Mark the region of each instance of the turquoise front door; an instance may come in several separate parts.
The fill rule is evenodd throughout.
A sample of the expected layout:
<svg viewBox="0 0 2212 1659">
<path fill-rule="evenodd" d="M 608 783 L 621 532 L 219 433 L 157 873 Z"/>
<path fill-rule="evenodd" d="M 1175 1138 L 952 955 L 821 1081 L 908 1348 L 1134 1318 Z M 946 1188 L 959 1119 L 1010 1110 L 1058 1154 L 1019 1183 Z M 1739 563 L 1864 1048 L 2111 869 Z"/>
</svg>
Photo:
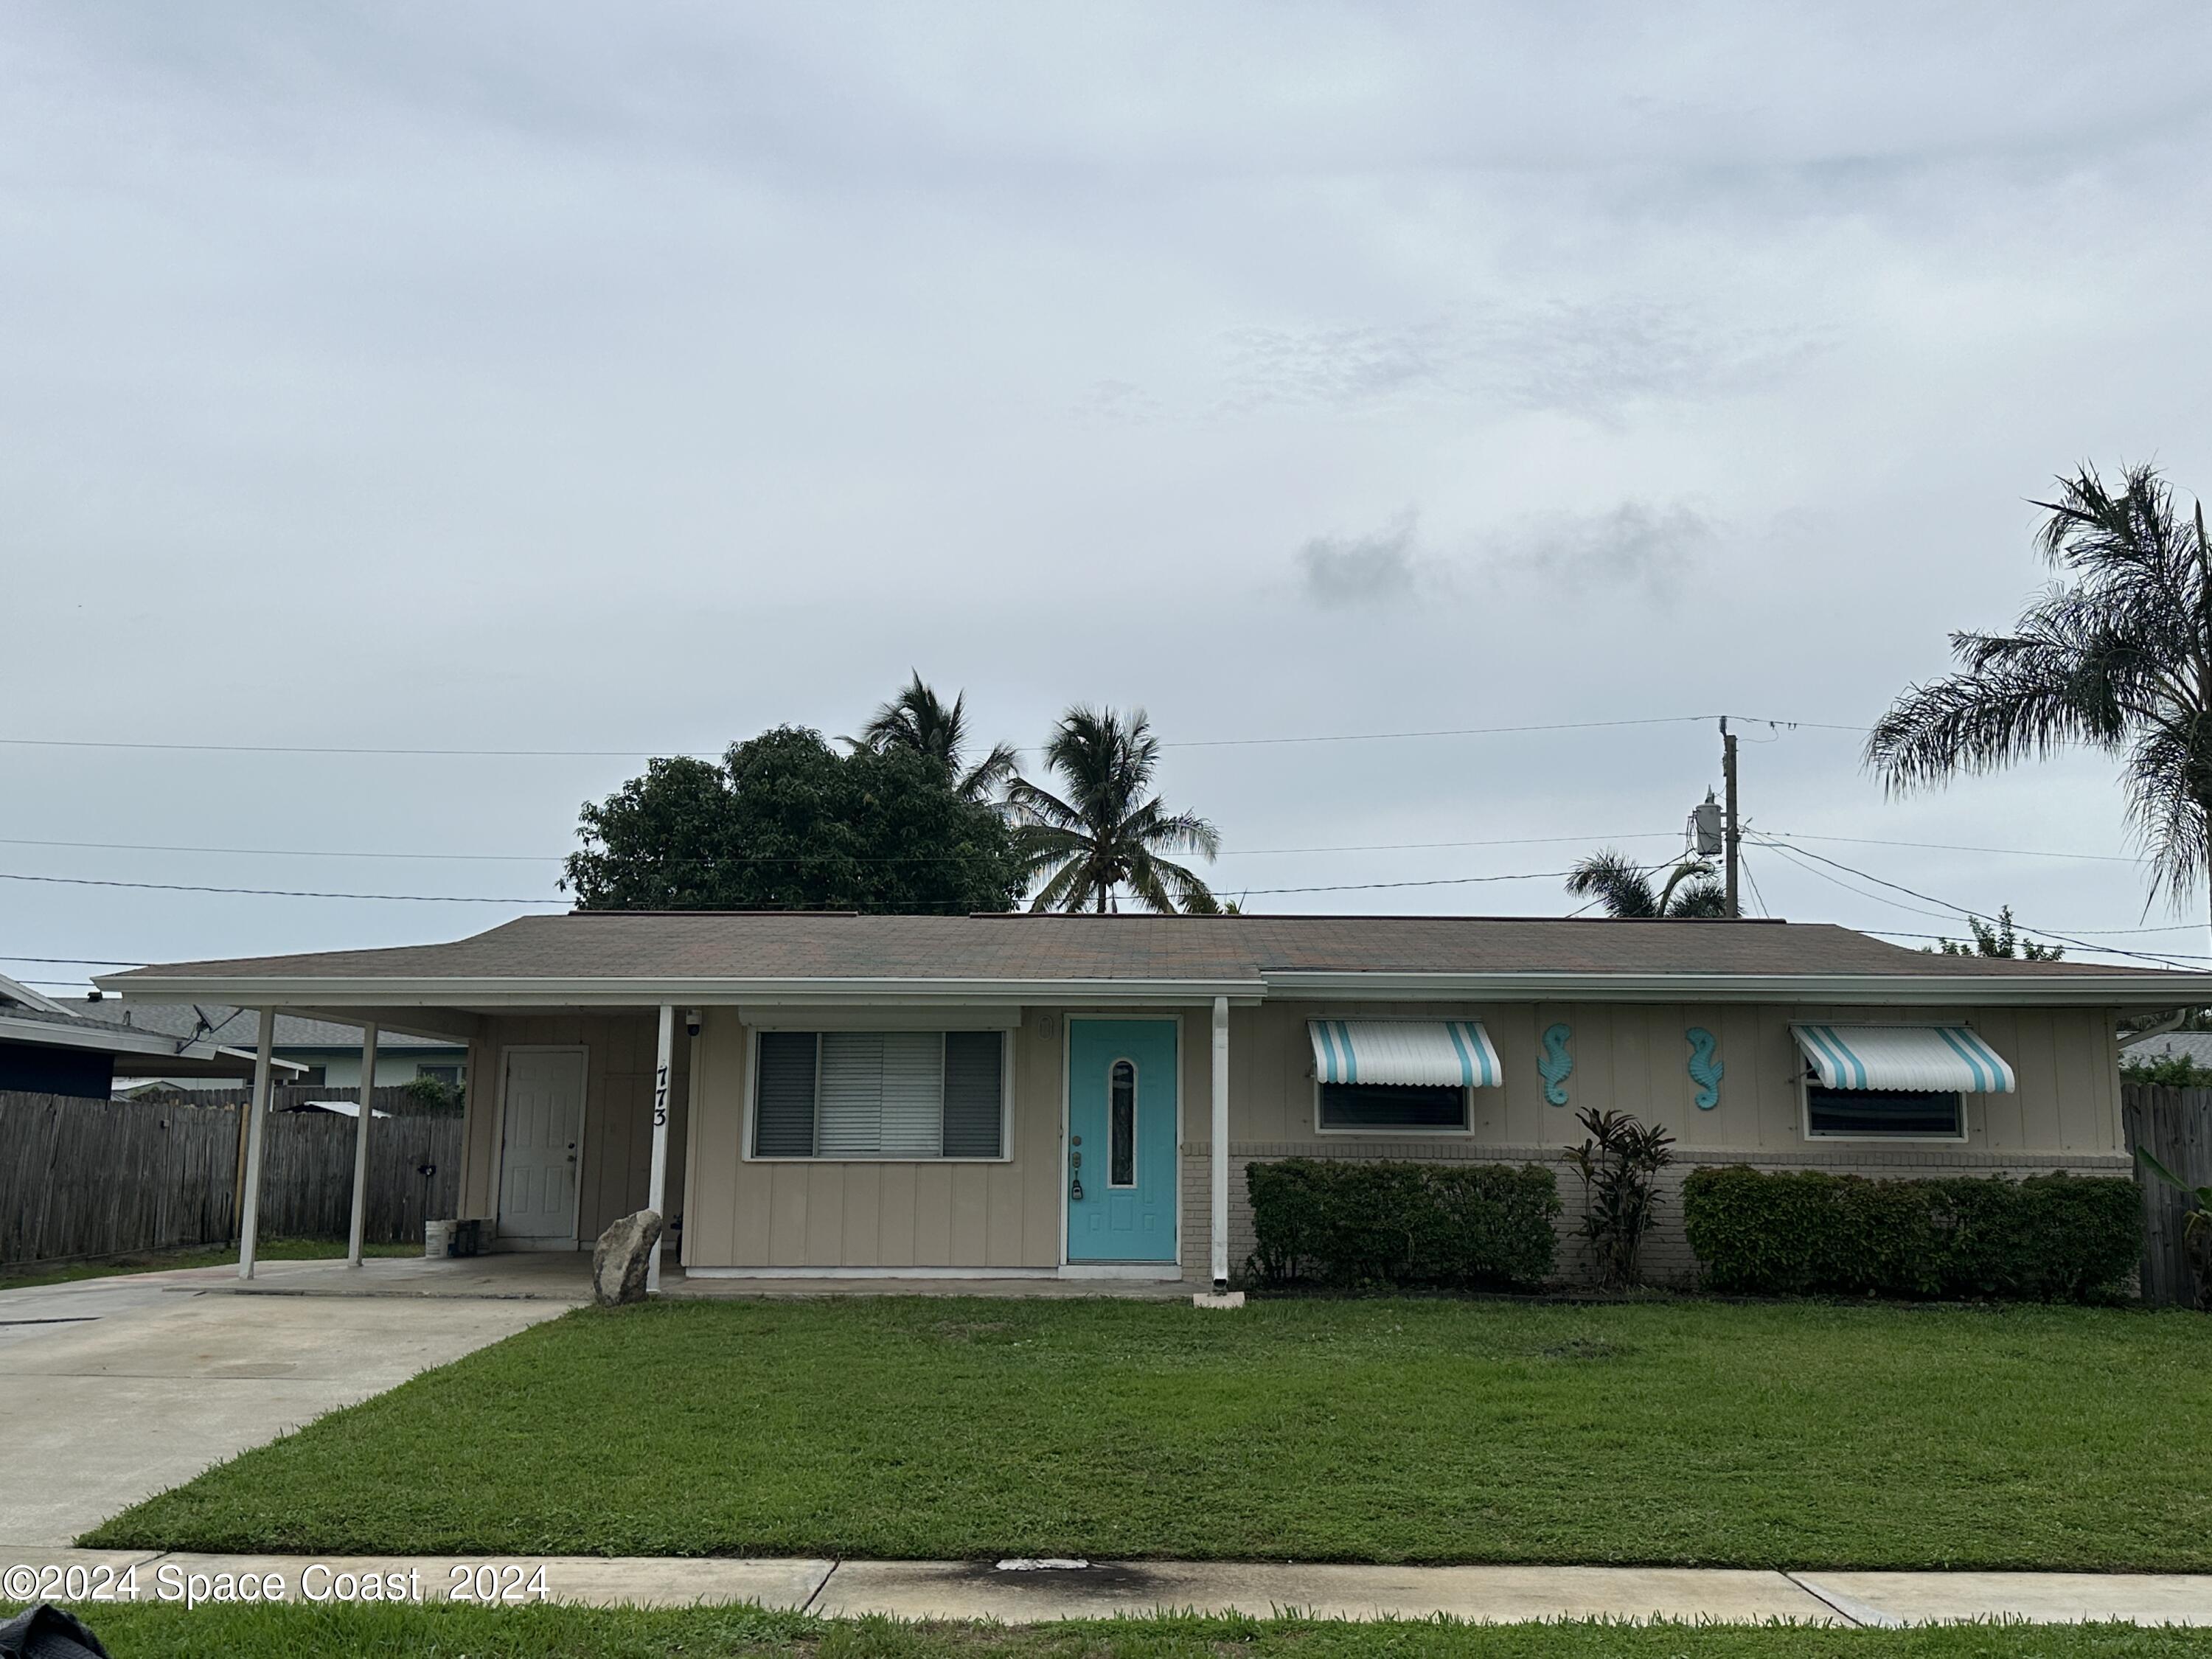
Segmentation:
<svg viewBox="0 0 2212 1659">
<path fill-rule="evenodd" d="M 1064 1176 L 1067 1184 L 1067 1259 L 1072 1262 L 1170 1262 L 1176 1260 L 1176 1024 L 1173 1020 L 1072 1018 L 1068 1022 L 1069 1134 Z"/>
</svg>

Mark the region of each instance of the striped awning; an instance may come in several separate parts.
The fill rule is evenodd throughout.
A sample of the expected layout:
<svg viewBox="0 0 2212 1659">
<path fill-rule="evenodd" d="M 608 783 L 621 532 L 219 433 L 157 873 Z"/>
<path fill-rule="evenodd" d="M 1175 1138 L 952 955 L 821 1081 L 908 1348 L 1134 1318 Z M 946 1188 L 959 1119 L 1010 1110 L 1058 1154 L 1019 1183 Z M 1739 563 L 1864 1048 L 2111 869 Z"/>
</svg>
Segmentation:
<svg viewBox="0 0 2212 1659">
<path fill-rule="evenodd" d="M 1403 1085 L 1498 1086 L 1503 1073 L 1496 1050 L 1480 1023 L 1474 1021 L 1310 1021 L 1309 1025 L 1316 1077 L 1322 1082 Z"/>
<path fill-rule="evenodd" d="M 1848 1026 L 1807 1024 L 1791 1027 L 1796 1041 L 1821 1085 L 1829 1089 L 2010 1093 L 2016 1090 L 2015 1077 L 2009 1065 L 1972 1030 L 1964 1026 Z"/>
</svg>

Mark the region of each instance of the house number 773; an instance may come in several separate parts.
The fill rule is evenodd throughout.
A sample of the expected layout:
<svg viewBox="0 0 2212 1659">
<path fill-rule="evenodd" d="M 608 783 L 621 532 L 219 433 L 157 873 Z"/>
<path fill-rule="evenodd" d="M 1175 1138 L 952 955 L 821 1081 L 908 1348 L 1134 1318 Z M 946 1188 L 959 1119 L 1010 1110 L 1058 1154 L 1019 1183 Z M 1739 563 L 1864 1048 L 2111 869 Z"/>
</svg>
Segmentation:
<svg viewBox="0 0 2212 1659">
<path fill-rule="evenodd" d="M 669 1067 L 664 1064 L 657 1068 L 652 1123 L 654 1127 L 665 1127 L 668 1121 L 667 1107 L 669 1087 Z"/>
</svg>

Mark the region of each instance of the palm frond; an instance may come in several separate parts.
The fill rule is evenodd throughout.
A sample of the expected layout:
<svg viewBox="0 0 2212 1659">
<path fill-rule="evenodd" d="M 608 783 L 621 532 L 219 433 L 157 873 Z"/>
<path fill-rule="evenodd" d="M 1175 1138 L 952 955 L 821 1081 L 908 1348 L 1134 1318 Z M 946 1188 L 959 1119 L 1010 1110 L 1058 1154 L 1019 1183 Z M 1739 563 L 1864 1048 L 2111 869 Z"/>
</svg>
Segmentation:
<svg viewBox="0 0 2212 1659">
<path fill-rule="evenodd" d="M 1615 849 L 1605 848 L 1578 861 L 1566 880 L 1566 890 L 1571 896 L 1597 899 L 1611 916 L 1619 919 L 1655 919 L 1661 915 L 1658 900 L 1647 873 Z"/>
</svg>

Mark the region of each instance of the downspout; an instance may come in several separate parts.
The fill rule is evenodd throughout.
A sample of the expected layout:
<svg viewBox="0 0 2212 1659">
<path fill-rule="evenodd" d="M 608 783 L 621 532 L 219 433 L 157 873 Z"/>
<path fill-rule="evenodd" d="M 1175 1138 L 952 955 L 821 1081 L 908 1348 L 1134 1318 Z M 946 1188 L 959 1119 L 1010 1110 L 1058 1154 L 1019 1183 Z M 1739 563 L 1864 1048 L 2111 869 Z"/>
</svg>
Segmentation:
<svg viewBox="0 0 2212 1659">
<path fill-rule="evenodd" d="M 1228 1289 L 1229 1133 L 1229 1003 L 1224 995 L 1213 1000 L 1212 1034 L 1210 1166 L 1211 1212 L 1210 1259 L 1212 1289 L 1218 1295 Z"/>
</svg>

